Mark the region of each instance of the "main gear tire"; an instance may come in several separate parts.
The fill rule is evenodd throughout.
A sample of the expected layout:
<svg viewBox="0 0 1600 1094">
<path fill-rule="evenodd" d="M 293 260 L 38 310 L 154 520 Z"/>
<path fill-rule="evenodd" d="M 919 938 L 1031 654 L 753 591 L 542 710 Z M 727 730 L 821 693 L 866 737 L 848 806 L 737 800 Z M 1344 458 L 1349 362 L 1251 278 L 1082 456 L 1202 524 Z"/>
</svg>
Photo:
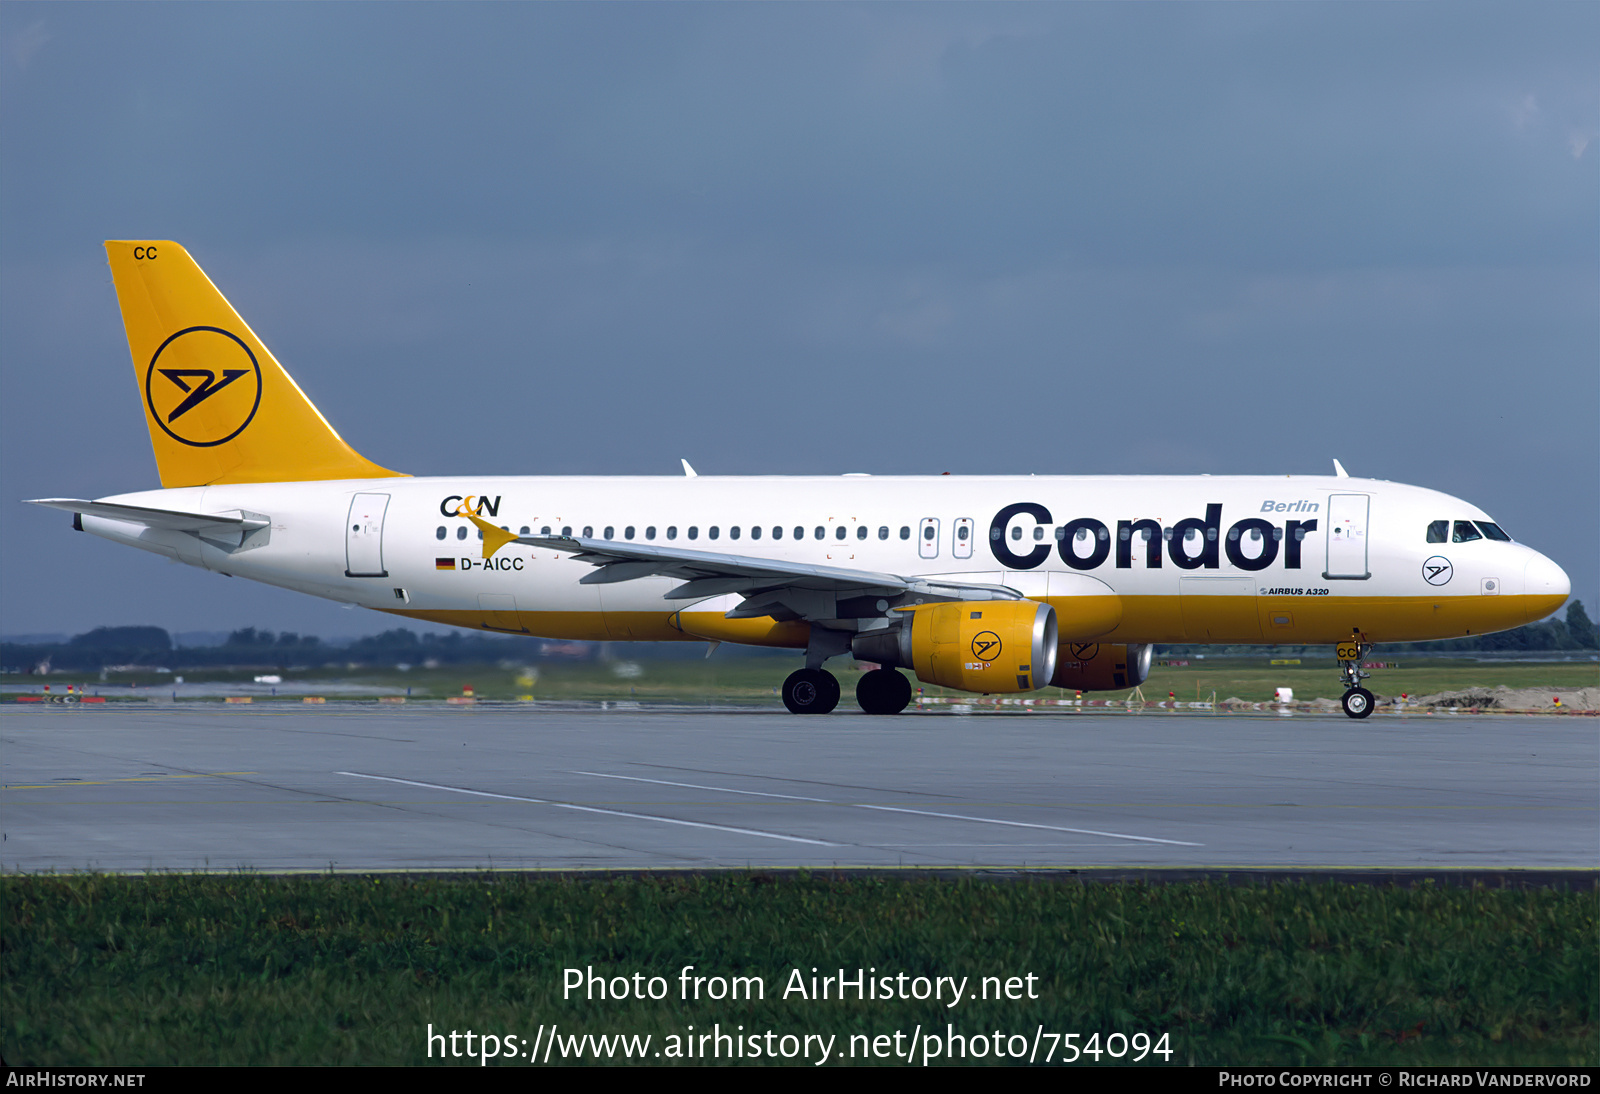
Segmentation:
<svg viewBox="0 0 1600 1094">
<path fill-rule="evenodd" d="M 912 686 L 904 675 L 892 669 L 878 668 L 863 674 L 856 687 L 856 699 L 863 712 L 873 715 L 883 714 L 887 715 L 898 714 L 909 705 L 912 695 Z"/>
<path fill-rule="evenodd" d="M 826 714 L 835 709 L 840 697 L 840 687 L 836 678 L 830 673 L 821 669 L 800 669 L 791 674 L 784 682 L 782 695 L 785 706 L 793 714 Z"/>
</svg>

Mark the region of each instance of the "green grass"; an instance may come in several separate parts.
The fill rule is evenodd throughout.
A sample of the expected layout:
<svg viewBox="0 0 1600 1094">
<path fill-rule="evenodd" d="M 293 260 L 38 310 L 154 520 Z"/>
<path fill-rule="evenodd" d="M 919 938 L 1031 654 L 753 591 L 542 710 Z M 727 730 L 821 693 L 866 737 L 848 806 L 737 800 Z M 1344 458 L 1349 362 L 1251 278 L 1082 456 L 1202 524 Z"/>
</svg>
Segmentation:
<svg viewBox="0 0 1600 1094">
<path fill-rule="evenodd" d="M 564 1033 L 682 1035 L 688 1026 L 836 1035 L 842 1053 L 850 1035 L 955 1027 L 967 1033 L 1052 1033 L 1168 1033 L 1172 1064 L 1588 1064 L 1600 1062 L 1596 903 L 1593 893 L 1291 884 L 1268 887 L 1105 885 L 1049 882 L 712 875 L 619 880 L 192 877 L 7 877 L 0 881 L 0 1053 L 12 1067 L 57 1064 L 426 1063 L 425 1028 L 533 1036 L 540 1024 L 559 1023 Z M 1038 1000 L 969 1000 L 952 1009 L 930 1002 L 804 1002 L 780 997 L 790 969 L 926 975 L 1038 977 Z M 671 992 L 664 1002 L 562 999 L 563 969 L 592 967 L 606 975 L 662 975 Z M 679 1002 L 678 970 L 688 964 L 704 975 L 763 977 L 764 1002 Z"/>
</svg>

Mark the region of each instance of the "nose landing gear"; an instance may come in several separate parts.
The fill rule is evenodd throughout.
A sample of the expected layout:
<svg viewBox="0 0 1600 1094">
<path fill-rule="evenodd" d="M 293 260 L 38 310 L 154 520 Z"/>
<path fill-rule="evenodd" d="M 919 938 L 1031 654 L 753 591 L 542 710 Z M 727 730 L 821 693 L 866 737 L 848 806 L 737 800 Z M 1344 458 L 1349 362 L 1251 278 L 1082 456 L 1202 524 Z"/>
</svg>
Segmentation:
<svg viewBox="0 0 1600 1094">
<path fill-rule="evenodd" d="M 1336 652 L 1342 681 L 1346 689 L 1340 704 L 1348 717 L 1362 720 L 1371 714 L 1375 704 L 1373 693 L 1360 685 L 1361 680 L 1369 678 L 1370 674 L 1361 670 L 1363 657 L 1373 648 L 1371 643 L 1363 642 L 1361 633 L 1355 633 L 1349 641 L 1337 643 Z"/>
</svg>

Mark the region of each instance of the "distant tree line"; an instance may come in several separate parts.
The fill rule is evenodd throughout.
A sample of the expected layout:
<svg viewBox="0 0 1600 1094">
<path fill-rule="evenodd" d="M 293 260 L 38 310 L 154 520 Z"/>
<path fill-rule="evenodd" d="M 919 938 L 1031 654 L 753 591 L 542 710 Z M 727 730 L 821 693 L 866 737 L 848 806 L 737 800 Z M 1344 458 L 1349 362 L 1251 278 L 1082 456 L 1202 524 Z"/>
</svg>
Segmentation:
<svg viewBox="0 0 1600 1094">
<path fill-rule="evenodd" d="M 246 627 L 233 631 L 221 646 L 177 647 L 166 629 L 152 626 L 99 627 L 58 644 L 0 643 L 0 665 L 8 672 L 33 672 L 46 663 L 52 670 L 95 671 L 108 666 L 125 665 L 153 668 L 256 667 L 281 669 L 352 664 L 484 664 L 510 660 L 526 662 L 555 657 L 565 660 L 592 658 L 600 653 L 599 644 L 555 642 L 461 631 L 421 635 L 401 627 L 338 645 L 307 635 Z M 1554 619 L 1503 632 L 1453 640 L 1382 645 L 1384 652 L 1480 651 L 1575 651 L 1600 649 L 1600 639 L 1580 600 L 1569 602 L 1565 619 Z M 612 652 L 620 657 L 700 656 L 697 643 L 613 644 Z M 1161 653 L 1205 652 L 1204 646 L 1160 646 Z"/>
<path fill-rule="evenodd" d="M 345 644 L 329 644 L 317 637 L 248 627 L 233 631 L 221 646 L 176 647 L 166 629 L 150 626 L 98 627 L 58 644 L 0 643 L 0 664 L 9 672 L 32 672 L 47 662 L 51 670 L 97 670 L 109 666 L 127 665 L 148 668 L 256 667 L 286 669 L 292 666 L 320 667 L 331 664 L 421 664 L 432 661 L 442 664 L 493 663 L 506 659 L 537 660 L 542 655 L 538 641 L 461 632 L 419 635 L 403 627 Z"/>
</svg>

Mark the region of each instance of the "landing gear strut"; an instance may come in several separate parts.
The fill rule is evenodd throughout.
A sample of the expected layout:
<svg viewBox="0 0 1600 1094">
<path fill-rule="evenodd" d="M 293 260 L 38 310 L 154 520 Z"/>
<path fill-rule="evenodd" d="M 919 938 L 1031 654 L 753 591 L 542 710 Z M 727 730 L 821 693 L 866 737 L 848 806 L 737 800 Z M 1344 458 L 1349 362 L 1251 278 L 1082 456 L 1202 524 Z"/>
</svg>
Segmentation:
<svg viewBox="0 0 1600 1094">
<path fill-rule="evenodd" d="M 1361 670 L 1361 661 L 1372 648 L 1372 644 L 1362 641 L 1362 637 L 1358 632 L 1349 641 L 1338 643 L 1336 651 L 1342 681 L 1346 689 L 1340 703 L 1347 716 L 1353 719 L 1362 719 L 1371 715 L 1375 702 L 1373 694 L 1358 683 L 1371 675 Z"/>
<path fill-rule="evenodd" d="M 864 713 L 871 714 L 899 714 L 909 703 L 912 696 L 911 684 L 904 675 L 892 669 L 878 668 L 863 674 L 856 687 L 856 699 Z"/>
<path fill-rule="evenodd" d="M 840 687 L 836 677 L 821 668 L 803 668 L 792 673 L 784 682 L 782 696 L 785 705 L 792 714 L 827 714 L 836 707 L 840 697 Z"/>
</svg>

